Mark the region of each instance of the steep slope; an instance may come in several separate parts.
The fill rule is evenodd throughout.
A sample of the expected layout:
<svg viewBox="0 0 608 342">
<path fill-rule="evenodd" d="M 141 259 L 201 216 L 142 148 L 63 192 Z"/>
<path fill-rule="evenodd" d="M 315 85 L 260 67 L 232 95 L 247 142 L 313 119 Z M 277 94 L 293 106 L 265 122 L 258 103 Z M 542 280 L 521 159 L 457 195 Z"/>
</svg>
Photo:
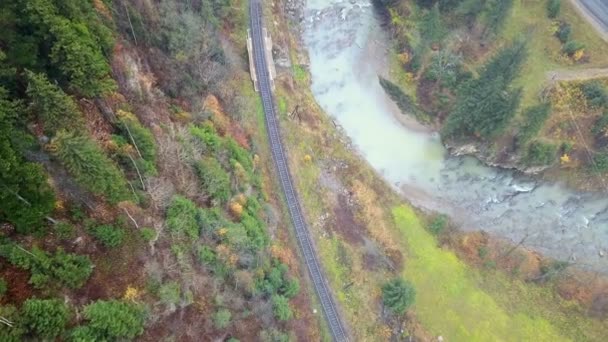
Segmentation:
<svg viewBox="0 0 608 342">
<path fill-rule="evenodd" d="M 2 168 L 0 176 L 4 190 L 0 213 L 3 226 L 0 254 L 0 272 L 5 286 L 1 300 L 0 340 L 56 338 L 67 340 L 136 339 L 155 341 L 166 339 L 191 340 L 318 340 L 320 332 L 288 233 L 278 198 L 273 195 L 268 177 L 270 164 L 260 157 L 270 152 L 252 144 L 251 134 L 260 128 L 243 126 L 238 119 L 250 114 L 258 100 L 252 92 L 244 66 L 242 38 L 248 20 L 245 2 L 159 1 L 73 1 L 31 0 L 0 5 L 2 37 L 0 41 L 1 62 Z"/>
</svg>

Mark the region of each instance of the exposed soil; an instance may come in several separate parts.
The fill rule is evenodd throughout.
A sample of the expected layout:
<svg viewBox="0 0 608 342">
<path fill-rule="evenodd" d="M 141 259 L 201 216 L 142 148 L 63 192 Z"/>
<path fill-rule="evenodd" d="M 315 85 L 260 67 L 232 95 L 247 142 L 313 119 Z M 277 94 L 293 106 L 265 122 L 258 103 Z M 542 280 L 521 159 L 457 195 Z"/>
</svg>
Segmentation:
<svg viewBox="0 0 608 342">
<path fill-rule="evenodd" d="M 365 234 L 365 227 L 357 222 L 351 208 L 345 195 L 341 194 L 338 197 L 338 202 L 334 209 L 335 224 L 331 227 L 351 244 L 362 244 L 364 241 L 363 237 Z"/>
<path fill-rule="evenodd" d="M 0 298 L 0 304 L 8 304 L 19 305 L 27 299 L 32 296 L 34 291 L 32 287 L 29 283 L 30 274 L 29 272 L 11 265 L 4 260 L 0 260 L 0 277 L 6 281 L 7 285 L 7 291 L 5 295 Z"/>
</svg>

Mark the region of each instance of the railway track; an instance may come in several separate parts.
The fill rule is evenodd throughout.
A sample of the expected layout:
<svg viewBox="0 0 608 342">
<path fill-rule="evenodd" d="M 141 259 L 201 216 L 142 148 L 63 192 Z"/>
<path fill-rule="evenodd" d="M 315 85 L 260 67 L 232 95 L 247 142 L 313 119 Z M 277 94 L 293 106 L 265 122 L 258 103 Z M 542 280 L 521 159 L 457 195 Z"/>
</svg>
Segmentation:
<svg viewBox="0 0 608 342">
<path fill-rule="evenodd" d="M 291 176 L 285 151 L 282 141 L 272 95 L 269 77 L 268 66 L 266 62 L 263 35 L 262 7 L 259 0 L 251 0 L 250 5 L 250 24 L 253 49 L 253 59 L 255 66 L 259 89 L 262 100 L 265 117 L 265 121 L 272 155 L 294 228 L 301 253 L 313 284 L 327 322 L 331 331 L 332 336 L 335 341 L 349 341 L 346 333 L 319 262 L 312 241 Z"/>
</svg>

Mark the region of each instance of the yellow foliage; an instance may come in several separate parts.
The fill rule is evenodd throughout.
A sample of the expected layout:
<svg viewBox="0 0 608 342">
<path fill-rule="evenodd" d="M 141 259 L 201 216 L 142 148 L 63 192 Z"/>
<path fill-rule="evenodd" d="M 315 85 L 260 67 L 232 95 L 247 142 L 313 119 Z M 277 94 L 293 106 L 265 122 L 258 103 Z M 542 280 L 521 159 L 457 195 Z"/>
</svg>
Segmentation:
<svg viewBox="0 0 608 342">
<path fill-rule="evenodd" d="M 123 297 L 124 300 L 131 301 L 135 302 L 141 295 L 141 291 L 136 288 L 131 286 L 128 286 L 126 289 L 124 294 Z"/>
<path fill-rule="evenodd" d="M 377 193 L 365 184 L 357 180 L 353 182 L 352 191 L 355 198 L 361 206 L 361 215 L 366 224 L 366 227 L 372 237 L 386 248 L 397 249 L 394 240 L 386 223 L 384 209 L 381 207 Z"/>
<path fill-rule="evenodd" d="M 567 164 L 568 164 L 572 161 L 571 160 L 570 156 L 566 153 L 564 153 L 560 158 L 560 162 L 562 165 Z"/>
<path fill-rule="evenodd" d="M 306 154 L 303 159 L 304 159 L 304 162 L 310 162 L 312 161 L 312 157 L 308 154 Z"/>
<path fill-rule="evenodd" d="M 254 153 L 253 160 L 253 168 L 256 169 L 260 162 L 260 158 L 259 155 L 255 154 Z"/>
<path fill-rule="evenodd" d="M 560 27 L 560 22 L 558 21 L 552 21 L 550 26 L 549 29 L 551 35 L 554 35 L 559 31 Z"/>
<path fill-rule="evenodd" d="M 235 195 L 234 201 L 238 203 L 243 206 L 247 203 L 247 196 L 245 194 L 241 193 L 236 196 Z"/>
<path fill-rule="evenodd" d="M 389 326 L 385 325 L 384 325 L 380 327 L 379 335 L 384 339 L 382 340 L 389 340 L 392 334 L 391 328 Z"/>
<path fill-rule="evenodd" d="M 246 181 L 247 177 L 247 175 L 246 171 L 242 165 L 238 162 L 235 162 L 234 166 L 234 171 L 236 176 L 239 181 Z"/>
<path fill-rule="evenodd" d="M 55 209 L 60 211 L 64 209 L 65 208 L 64 206 L 64 202 L 61 200 L 56 200 L 54 204 Z"/>
<path fill-rule="evenodd" d="M 273 258 L 275 258 L 287 265 L 291 268 L 293 265 L 293 256 L 290 250 L 287 249 L 278 245 L 272 245 L 270 248 L 270 252 Z"/>
<path fill-rule="evenodd" d="M 398 58 L 399 62 L 403 65 L 406 65 L 411 59 L 411 58 L 408 52 L 406 51 L 399 54 L 398 53 Z"/>
<path fill-rule="evenodd" d="M 243 210 L 243 206 L 239 203 L 235 201 L 234 201 L 229 204 L 230 213 L 237 218 L 239 218 L 242 216 Z"/>
<path fill-rule="evenodd" d="M 227 234 L 228 230 L 228 229 L 224 227 L 225 228 L 220 228 L 218 231 L 218 235 L 221 236 L 225 236 Z"/>
<path fill-rule="evenodd" d="M 584 49 L 578 49 L 573 55 L 573 60 L 575 61 L 579 61 L 584 55 Z"/>
<path fill-rule="evenodd" d="M 173 115 L 176 120 L 182 122 L 189 122 L 192 120 L 192 116 L 189 112 L 183 111 L 179 111 L 181 112 L 174 113 L 174 115 Z"/>
</svg>

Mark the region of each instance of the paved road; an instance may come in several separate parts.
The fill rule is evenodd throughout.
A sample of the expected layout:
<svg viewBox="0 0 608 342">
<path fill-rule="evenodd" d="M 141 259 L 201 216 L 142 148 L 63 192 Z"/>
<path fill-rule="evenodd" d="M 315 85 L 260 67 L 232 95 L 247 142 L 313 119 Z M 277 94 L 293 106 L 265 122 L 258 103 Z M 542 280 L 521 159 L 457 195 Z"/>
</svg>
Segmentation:
<svg viewBox="0 0 608 342">
<path fill-rule="evenodd" d="M 316 254 L 308 228 L 304 218 L 297 194 L 294 187 L 281 137 L 270 85 L 268 66 L 266 62 L 262 28 L 262 8 L 259 0 L 251 0 L 250 5 L 250 22 L 254 59 L 259 89 L 263 104 L 266 126 L 273 158 L 293 223 L 301 253 L 319 299 L 323 312 L 335 341 L 349 341 L 338 311 Z"/>
<path fill-rule="evenodd" d="M 601 34 L 604 39 L 608 41 L 608 0 L 570 0 L 577 8 L 586 18 Z"/>
</svg>

